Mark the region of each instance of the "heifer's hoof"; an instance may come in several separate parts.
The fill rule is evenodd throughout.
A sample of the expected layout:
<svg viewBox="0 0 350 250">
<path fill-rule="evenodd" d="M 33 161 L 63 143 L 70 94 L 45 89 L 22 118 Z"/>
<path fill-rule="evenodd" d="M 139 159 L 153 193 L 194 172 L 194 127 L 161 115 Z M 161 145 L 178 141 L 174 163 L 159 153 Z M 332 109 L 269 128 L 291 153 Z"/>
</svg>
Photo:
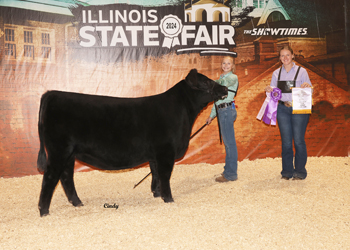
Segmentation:
<svg viewBox="0 0 350 250">
<path fill-rule="evenodd" d="M 154 198 L 160 197 L 161 195 L 159 191 L 153 191 L 153 194 Z"/>
<path fill-rule="evenodd" d="M 40 211 L 40 217 L 44 217 L 49 215 L 49 211 Z"/>
<path fill-rule="evenodd" d="M 83 203 L 79 200 L 74 201 L 70 200 L 69 201 L 72 205 L 76 207 L 80 207 L 83 206 Z"/>
<path fill-rule="evenodd" d="M 39 205 L 38 207 L 40 214 L 41 217 L 47 216 L 49 213 L 49 209 L 44 209 Z"/>
<path fill-rule="evenodd" d="M 164 202 L 167 203 L 174 202 L 173 198 L 171 197 L 169 198 L 163 198 Z"/>
<path fill-rule="evenodd" d="M 75 207 L 81 207 L 85 205 L 81 202 L 80 203 L 75 205 L 73 204 Z"/>
</svg>

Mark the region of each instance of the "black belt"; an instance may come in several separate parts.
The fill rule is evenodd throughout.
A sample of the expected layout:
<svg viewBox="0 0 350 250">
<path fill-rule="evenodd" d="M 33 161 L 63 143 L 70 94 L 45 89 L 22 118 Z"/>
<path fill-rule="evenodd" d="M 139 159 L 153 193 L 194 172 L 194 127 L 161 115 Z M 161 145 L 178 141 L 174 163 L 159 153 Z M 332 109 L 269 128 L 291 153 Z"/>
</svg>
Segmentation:
<svg viewBox="0 0 350 250">
<path fill-rule="evenodd" d="M 225 108 L 232 105 L 233 102 L 234 104 L 234 101 L 229 103 L 223 103 L 216 106 L 219 108 Z"/>
</svg>

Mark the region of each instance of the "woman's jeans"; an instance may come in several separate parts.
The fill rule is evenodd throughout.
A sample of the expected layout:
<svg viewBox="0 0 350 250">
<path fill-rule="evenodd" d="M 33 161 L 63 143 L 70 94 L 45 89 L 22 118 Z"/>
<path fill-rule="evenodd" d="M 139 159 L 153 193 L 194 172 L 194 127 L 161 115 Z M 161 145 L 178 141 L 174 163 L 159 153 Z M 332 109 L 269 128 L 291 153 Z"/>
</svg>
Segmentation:
<svg viewBox="0 0 350 250">
<path fill-rule="evenodd" d="M 287 107 L 279 102 L 277 112 L 277 120 L 280 132 L 282 143 L 282 170 L 281 175 L 288 178 L 295 177 L 306 179 L 307 173 L 305 166 L 307 161 L 307 152 L 305 140 L 305 134 L 310 115 L 308 114 L 292 114 L 292 107 Z M 295 162 L 294 160 L 295 169 L 293 166 L 293 158 L 294 154 L 293 149 L 293 141 L 294 139 L 295 153 Z"/>
<path fill-rule="evenodd" d="M 237 180 L 237 164 L 238 158 L 237 147 L 235 137 L 234 127 L 233 124 L 237 117 L 237 113 L 234 102 L 232 105 L 222 109 L 218 109 L 218 117 L 220 125 L 220 128 L 224 144 L 225 144 L 226 155 L 223 176 L 228 180 Z"/>
</svg>

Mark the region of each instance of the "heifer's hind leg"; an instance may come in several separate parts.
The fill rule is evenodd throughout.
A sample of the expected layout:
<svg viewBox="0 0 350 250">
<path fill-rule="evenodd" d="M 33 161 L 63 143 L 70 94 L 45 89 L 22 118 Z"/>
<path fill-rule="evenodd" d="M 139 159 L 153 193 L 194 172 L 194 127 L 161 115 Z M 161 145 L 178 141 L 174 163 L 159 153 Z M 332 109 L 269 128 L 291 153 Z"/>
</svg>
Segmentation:
<svg viewBox="0 0 350 250">
<path fill-rule="evenodd" d="M 156 162 L 152 161 L 149 162 L 152 174 L 152 178 L 151 189 L 152 192 L 154 197 L 159 197 L 161 196 L 160 191 L 159 179 L 158 174 L 157 166 Z"/>
<path fill-rule="evenodd" d="M 74 163 L 75 161 L 73 157 L 72 157 L 68 162 L 60 177 L 60 180 L 67 197 L 70 203 L 74 206 L 83 206 L 83 204 L 77 195 L 74 183 L 73 174 L 74 176 Z"/>
<path fill-rule="evenodd" d="M 58 182 L 60 177 L 61 171 L 59 168 L 55 168 L 54 166 L 50 165 L 48 165 L 46 170 L 45 171 L 43 176 L 42 187 L 39 200 L 39 205 L 38 205 L 40 213 L 40 216 L 44 216 L 49 214 L 49 209 L 53 193 L 56 186 Z"/>
</svg>

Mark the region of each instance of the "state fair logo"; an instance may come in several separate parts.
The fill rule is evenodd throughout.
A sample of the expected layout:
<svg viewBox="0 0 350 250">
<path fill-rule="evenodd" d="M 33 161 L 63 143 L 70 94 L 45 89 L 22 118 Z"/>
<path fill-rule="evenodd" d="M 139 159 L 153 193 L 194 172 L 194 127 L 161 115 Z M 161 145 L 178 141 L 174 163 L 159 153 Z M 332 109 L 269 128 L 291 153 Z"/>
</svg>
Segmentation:
<svg viewBox="0 0 350 250">
<path fill-rule="evenodd" d="M 127 49 L 154 48 L 158 47 L 165 53 L 175 50 L 177 54 L 186 53 L 199 53 L 202 55 L 222 54 L 236 56 L 236 53 L 229 50 L 236 45 L 234 40 L 235 30 L 230 21 L 230 7 L 221 3 L 219 4 L 214 2 L 207 3 L 185 4 L 185 6 L 170 6 L 148 7 L 137 5 L 119 4 L 88 6 L 89 7 L 80 6 L 74 9 L 73 13 L 79 21 L 79 34 L 80 40 L 79 45 L 86 48 Z"/>
</svg>

